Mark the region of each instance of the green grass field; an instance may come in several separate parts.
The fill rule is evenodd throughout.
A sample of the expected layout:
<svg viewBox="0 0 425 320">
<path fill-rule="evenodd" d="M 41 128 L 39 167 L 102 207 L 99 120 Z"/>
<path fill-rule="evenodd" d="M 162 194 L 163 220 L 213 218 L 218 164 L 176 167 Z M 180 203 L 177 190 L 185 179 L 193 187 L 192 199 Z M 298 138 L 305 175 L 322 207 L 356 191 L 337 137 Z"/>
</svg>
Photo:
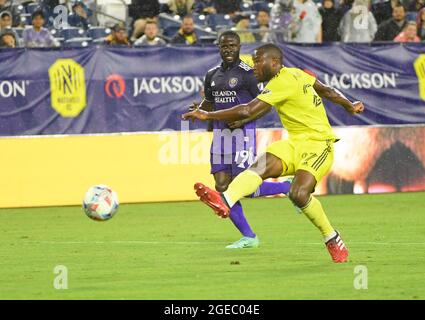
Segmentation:
<svg viewBox="0 0 425 320">
<path fill-rule="evenodd" d="M 329 196 L 320 198 L 333 225 L 340 230 L 350 250 L 350 262 L 343 264 L 333 264 L 324 246 L 319 233 L 305 217 L 296 213 L 287 199 L 257 199 L 244 201 L 248 218 L 261 240 L 261 248 L 235 251 L 224 249 L 225 245 L 239 238 L 239 234 L 229 221 L 216 218 L 209 209 L 199 202 L 121 205 L 117 216 L 107 222 L 96 222 L 87 218 L 79 207 L 16 209 L 0 209 L 0 299 L 425 299 L 425 193 L 399 194 L 351 196 Z M 56 290 L 53 285 L 55 275 L 53 271 L 58 264 L 68 268 L 68 290 Z M 368 271 L 368 289 L 358 290 L 353 287 L 356 265 L 365 265 Z"/>
</svg>

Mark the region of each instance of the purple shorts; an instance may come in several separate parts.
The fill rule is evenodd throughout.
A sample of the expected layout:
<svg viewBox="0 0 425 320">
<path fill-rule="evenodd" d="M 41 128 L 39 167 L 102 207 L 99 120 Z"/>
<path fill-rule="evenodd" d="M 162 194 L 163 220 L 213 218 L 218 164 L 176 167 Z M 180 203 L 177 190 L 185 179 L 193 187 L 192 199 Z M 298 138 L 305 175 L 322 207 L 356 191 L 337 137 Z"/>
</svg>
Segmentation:
<svg viewBox="0 0 425 320">
<path fill-rule="evenodd" d="M 223 171 L 234 177 L 245 170 L 254 162 L 255 154 L 252 150 L 244 150 L 231 154 L 210 154 L 211 174 Z"/>
</svg>

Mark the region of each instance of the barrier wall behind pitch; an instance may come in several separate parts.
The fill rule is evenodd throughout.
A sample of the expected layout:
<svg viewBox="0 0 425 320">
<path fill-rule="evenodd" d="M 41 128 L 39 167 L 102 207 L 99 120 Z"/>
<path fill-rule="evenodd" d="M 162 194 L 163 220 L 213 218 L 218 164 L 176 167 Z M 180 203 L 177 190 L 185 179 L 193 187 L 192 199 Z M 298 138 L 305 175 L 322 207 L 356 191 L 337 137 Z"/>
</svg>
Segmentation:
<svg viewBox="0 0 425 320">
<path fill-rule="evenodd" d="M 217 47 L 175 47 L 129 48 L 93 46 L 87 48 L 58 50 L 21 48 L 14 50 L 0 49 L 0 136 L 109 133 L 122 132 L 161 131 L 166 129 L 181 130 L 180 115 L 195 101 L 200 101 L 205 73 L 220 63 L 221 59 Z M 392 125 L 425 123 L 425 44 L 352 44 L 335 43 L 316 45 L 282 44 L 285 66 L 300 68 L 314 74 L 323 82 L 343 91 L 349 99 L 365 101 L 366 108 L 363 114 L 352 117 L 342 108 L 326 101 L 326 110 L 332 125 L 346 126 L 355 125 Z M 229 90 L 220 92 L 229 102 L 236 103 L 235 91 L 242 85 L 243 79 L 229 78 Z M 258 127 L 266 128 L 280 127 L 280 120 L 275 112 L 271 112 L 257 121 Z M 257 45 L 244 45 L 242 58 L 248 60 Z M 191 129 L 205 128 L 199 121 L 189 125 Z"/>
<path fill-rule="evenodd" d="M 209 171 L 209 148 L 212 134 L 205 132 L 162 132 L 160 133 L 146 133 L 94 135 L 10 137 L 0 138 L 0 148 L 3 154 L 0 161 L 0 207 L 17 207 L 79 205 L 87 188 L 95 184 L 107 184 L 116 190 L 122 203 L 162 201 L 173 201 L 194 200 L 193 184 L 199 180 L 213 186 L 213 181 Z M 318 185 L 317 194 L 411 191 L 425 190 L 425 126 L 393 126 L 391 127 L 348 127 L 334 129 L 341 140 L 335 144 L 335 160 L 330 174 Z M 259 129 L 257 133 L 260 153 L 270 142 L 286 137 L 286 131 L 279 129 Z"/>
</svg>

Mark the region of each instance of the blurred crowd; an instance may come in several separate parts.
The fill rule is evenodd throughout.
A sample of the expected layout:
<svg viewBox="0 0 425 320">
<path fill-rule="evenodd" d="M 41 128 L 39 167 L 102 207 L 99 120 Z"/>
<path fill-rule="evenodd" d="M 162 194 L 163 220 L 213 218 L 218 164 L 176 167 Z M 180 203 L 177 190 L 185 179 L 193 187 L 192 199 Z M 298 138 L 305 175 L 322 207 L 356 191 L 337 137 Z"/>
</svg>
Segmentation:
<svg viewBox="0 0 425 320">
<path fill-rule="evenodd" d="M 418 42 L 425 40 L 425 0 L 338 0 L 262 0 L 133 0 L 127 9 L 128 15 L 125 20 L 115 19 L 114 24 L 100 26 L 96 17 L 101 13 L 93 0 L 39 0 L 35 1 L 9 0 L 0 0 L 0 47 L 32 47 L 85 46 L 93 43 L 109 45 L 142 46 L 175 44 L 184 45 L 198 45 L 214 42 L 221 31 L 232 29 L 239 33 L 242 43 L 267 42 L 284 42 L 315 43 L 339 41 L 344 42 L 371 42 L 375 41 Z"/>
</svg>

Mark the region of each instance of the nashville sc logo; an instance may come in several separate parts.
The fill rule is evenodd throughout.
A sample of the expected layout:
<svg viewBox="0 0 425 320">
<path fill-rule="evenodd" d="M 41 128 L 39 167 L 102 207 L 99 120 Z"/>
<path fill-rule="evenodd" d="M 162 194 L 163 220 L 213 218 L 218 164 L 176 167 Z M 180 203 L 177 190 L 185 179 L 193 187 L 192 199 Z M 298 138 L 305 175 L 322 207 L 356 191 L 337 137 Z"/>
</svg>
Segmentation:
<svg viewBox="0 0 425 320">
<path fill-rule="evenodd" d="M 414 68 L 418 79 L 419 90 L 419 94 L 422 100 L 425 100 L 425 54 L 422 54 L 415 60 L 414 64 Z"/>
<path fill-rule="evenodd" d="M 75 117 L 79 115 L 82 110 L 86 107 L 86 96 L 85 73 L 83 67 L 72 59 L 58 59 L 49 69 L 49 74 L 51 93 L 51 102 L 52 108 L 58 112 L 63 117 Z"/>
<path fill-rule="evenodd" d="M 126 88 L 126 86 L 125 81 L 121 75 L 116 74 L 112 74 L 107 77 L 105 85 L 105 91 L 108 97 L 113 98 L 119 98 L 123 96 L 125 92 Z"/>
</svg>

